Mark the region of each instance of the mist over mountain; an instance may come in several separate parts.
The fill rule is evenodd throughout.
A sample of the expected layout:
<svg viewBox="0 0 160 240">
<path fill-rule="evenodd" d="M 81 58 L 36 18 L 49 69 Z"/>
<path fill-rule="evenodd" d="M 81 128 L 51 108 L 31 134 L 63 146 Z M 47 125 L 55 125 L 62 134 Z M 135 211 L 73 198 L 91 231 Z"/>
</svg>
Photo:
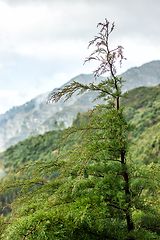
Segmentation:
<svg viewBox="0 0 160 240">
<path fill-rule="evenodd" d="M 52 103 L 46 104 L 47 101 L 52 91 L 50 92 L 44 93 L 36 97 L 30 101 L 26 103 L 21 106 L 15 107 L 8 111 L 4 114 L 0 115 L 0 151 L 3 151 L 10 146 L 16 144 L 16 143 L 25 139 L 29 136 L 34 135 L 41 134 L 47 131 L 59 128 L 66 127 L 70 126 L 72 122 L 73 118 L 75 118 L 78 112 L 82 112 L 86 111 L 91 108 L 96 104 L 93 100 L 96 96 L 96 92 L 87 92 L 82 95 L 77 96 L 75 93 L 69 100 L 64 103 L 62 98 L 58 103 Z M 123 92 L 140 86 L 157 86 L 160 82 L 160 60 L 145 63 L 145 64 L 139 67 L 135 67 L 128 70 L 121 75 L 125 81 L 123 88 Z M 73 81 L 76 81 L 87 84 L 87 83 L 95 81 L 92 74 L 82 74 L 72 79 L 71 79 L 67 84 Z M 96 80 L 95 84 L 103 78 L 101 76 L 100 79 Z"/>
</svg>

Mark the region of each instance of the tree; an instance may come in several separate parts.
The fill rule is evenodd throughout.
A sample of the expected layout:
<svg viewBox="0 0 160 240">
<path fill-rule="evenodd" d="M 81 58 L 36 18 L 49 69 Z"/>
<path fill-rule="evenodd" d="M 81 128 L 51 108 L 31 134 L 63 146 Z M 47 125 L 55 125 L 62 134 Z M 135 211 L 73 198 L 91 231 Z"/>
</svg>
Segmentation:
<svg viewBox="0 0 160 240">
<path fill-rule="evenodd" d="M 57 92 L 53 92 L 51 96 L 50 100 L 57 102 L 62 96 L 66 95 L 66 100 L 71 97 L 74 92 L 80 89 L 79 95 L 88 90 L 101 92 L 97 98 L 103 98 L 108 101 L 108 104 L 105 106 L 98 107 L 98 109 L 104 108 L 108 108 L 107 115 L 105 121 L 108 119 L 110 129 L 105 129 L 110 131 L 106 134 L 111 137 L 107 140 L 105 139 L 102 140 L 110 142 L 106 144 L 107 151 L 113 151 L 113 154 L 107 152 L 105 156 L 109 155 L 109 161 L 116 161 L 120 162 L 121 166 L 124 183 L 125 199 L 127 206 L 125 210 L 128 232 L 133 231 L 133 223 L 130 211 L 131 194 L 129 186 L 129 181 L 128 170 L 126 166 L 126 155 L 128 143 L 127 137 L 126 133 L 129 133 L 130 127 L 128 123 L 124 120 L 123 111 L 120 107 L 120 97 L 122 97 L 122 91 L 121 89 L 123 81 L 121 78 L 116 77 L 116 69 L 115 64 L 118 58 L 121 66 L 123 60 L 125 59 L 123 55 L 123 47 L 119 46 L 111 51 L 109 48 L 109 37 L 114 29 L 115 24 L 113 22 L 111 28 L 109 28 L 109 22 L 106 18 L 104 23 L 100 23 L 98 24 L 101 28 L 99 35 L 94 37 L 94 39 L 89 43 L 89 47 L 94 44 L 96 47 L 95 51 L 84 61 L 87 62 L 92 60 L 96 60 L 100 62 L 100 64 L 94 72 L 94 76 L 98 77 L 108 71 L 110 72 L 111 77 L 97 85 L 92 84 L 94 83 L 89 84 L 89 86 L 74 82 L 62 89 Z M 118 136 L 119 138 L 118 142 L 116 141 Z M 119 124 L 114 122 L 119 121 Z"/>
<path fill-rule="evenodd" d="M 22 188 L 12 206 L 13 212 L 8 226 L 2 235 L 2 239 L 41 239 L 121 239 L 135 239 L 139 240 L 156 239 L 160 239 L 160 228 L 158 222 L 160 222 L 158 188 L 159 190 L 159 166 L 152 164 L 147 166 L 135 165 L 131 159 L 129 151 L 130 145 L 129 133 L 134 128 L 127 121 L 124 116 L 124 109 L 120 107 L 120 98 L 123 97 L 121 89 L 123 81 L 121 77 L 116 77 L 116 71 L 115 64 L 118 59 L 120 63 L 125 59 L 123 55 L 123 48 L 119 46 L 111 51 L 109 47 L 109 37 L 114 28 L 114 22 L 111 26 L 106 18 L 104 23 L 99 23 L 97 27 L 101 27 L 100 33 L 88 45 L 95 45 L 96 49 L 85 61 L 97 60 L 101 63 L 94 72 L 95 78 L 108 71 L 110 72 L 110 77 L 98 84 L 91 83 L 87 85 L 76 82 L 74 82 L 55 92 L 53 92 L 50 101 L 57 102 L 62 96 L 66 100 L 72 96 L 77 90 L 79 95 L 87 91 L 98 91 L 97 99 L 102 98 L 107 101 L 106 104 L 98 105 L 88 112 L 89 122 L 83 125 L 75 126 L 66 129 L 60 141 L 61 145 L 70 150 L 59 153 L 54 152 L 53 158 L 46 161 L 35 162 L 24 166 L 21 171 L 32 171 L 32 177 L 26 180 L 11 183 L 4 186 L 4 189 L 21 187 Z M 54 178 L 47 177 L 57 172 L 58 176 Z"/>
</svg>

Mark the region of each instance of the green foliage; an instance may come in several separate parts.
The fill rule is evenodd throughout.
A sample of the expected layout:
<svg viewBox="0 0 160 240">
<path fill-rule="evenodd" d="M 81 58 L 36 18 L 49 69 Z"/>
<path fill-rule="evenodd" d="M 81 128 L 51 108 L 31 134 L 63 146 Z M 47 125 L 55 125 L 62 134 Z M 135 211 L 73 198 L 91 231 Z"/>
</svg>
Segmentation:
<svg viewBox="0 0 160 240">
<path fill-rule="evenodd" d="M 135 110 L 139 109 L 143 107 L 149 106 L 151 107 L 153 102 L 160 99 L 159 90 L 160 92 L 160 87 L 159 85 L 155 87 L 142 87 L 136 88 L 132 90 L 128 91 L 127 98 L 122 98 L 121 100 L 121 104 L 122 106 L 134 108 Z"/>
<path fill-rule="evenodd" d="M 157 94 L 157 98 L 152 101 L 152 105 L 148 104 L 145 105 L 141 108 L 134 108 L 129 106 L 137 99 L 134 100 L 135 90 L 133 90 L 128 94 L 127 99 L 127 107 L 125 107 L 125 116 L 127 120 L 132 122 L 137 125 L 135 129 L 132 133 L 132 138 L 133 146 L 131 150 L 131 155 L 134 162 L 149 164 L 153 162 L 160 162 L 159 154 L 160 146 L 160 141 L 159 137 L 160 133 L 159 129 L 159 115 L 158 111 L 159 103 L 159 98 Z M 49 159 L 53 157 L 53 149 L 56 149 L 56 143 L 63 131 L 51 131 L 42 135 L 36 136 L 38 137 L 33 137 L 17 144 L 17 145 L 11 147 L 6 151 L 0 154 L 1 167 L 5 166 L 6 173 L 13 172 L 17 171 L 17 167 L 21 168 L 25 162 L 26 163 L 33 162 L 37 160 Z M 3 207 L 11 203 L 16 194 L 16 191 L 12 191 L 1 195 L 0 200 L 1 212 L 5 215 L 11 212 L 11 207 L 9 206 L 2 211 Z M 73 126 L 78 127 L 88 123 L 89 119 L 89 113 L 85 112 L 86 113 L 78 113 L 76 118 L 73 121 Z M 80 140 L 78 141 L 79 136 L 72 136 L 69 142 L 65 146 L 65 150 L 69 150 L 76 141 L 80 142 Z M 149 116 L 152 112 L 154 113 L 156 108 L 155 121 L 148 127 L 145 126 L 145 121 L 149 120 Z M 137 88 L 136 91 L 139 92 L 136 96 L 141 103 L 141 95 Z M 149 96 L 152 96 L 152 88 L 148 88 L 147 93 L 148 91 Z M 159 87 L 154 87 L 155 91 L 159 91 Z M 147 102 L 143 93 L 143 101 L 147 103 Z M 54 173 L 50 175 L 55 177 L 58 173 Z M 7 179 L 10 179 L 11 175 L 8 174 Z M 4 183 L 4 179 L 2 179 L 0 184 Z M 147 88 L 143 88 L 144 90 Z M 134 92 L 132 95 L 132 91 Z M 23 175 L 24 178 L 24 172 Z"/>
<path fill-rule="evenodd" d="M 106 105 L 101 105 L 91 111 L 89 123 L 79 127 L 77 130 L 80 132 L 81 141 L 80 145 L 75 144 L 69 151 L 46 162 L 38 162 L 28 165 L 34 174 L 29 181 L 21 181 L 24 185 L 23 190 L 23 197 L 16 198 L 13 205 L 12 220 L 12 224 L 9 224 L 2 238 L 8 237 L 8 239 L 22 239 L 22 236 L 26 236 L 26 240 L 34 238 L 39 239 L 122 239 L 126 239 L 127 234 L 125 215 L 125 211 L 128 207 L 125 200 L 123 174 L 120 159 L 120 154 L 122 145 L 121 138 L 123 136 L 123 147 L 128 148 L 129 144 L 128 134 L 131 126 L 126 121 L 122 114 L 122 108 L 117 114 L 117 110 L 108 110 Z M 158 204 L 157 196 L 159 185 L 159 167 L 154 165 L 146 166 L 136 166 L 129 160 L 127 165 L 130 178 L 130 190 L 132 193 L 132 213 L 135 226 L 134 239 L 158 239 L 159 229 L 156 227 L 160 217 L 157 211 L 156 203 Z M 45 176 L 51 174 L 59 168 L 60 176 L 49 181 L 45 180 Z M 75 130 L 75 126 L 66 130 L 64 136 L 71 136 Z M 123 133 L 120 131 L 123 124 Z M 99 114 L 95 113 L 98 108 Z M 150 222 L 153 217 L 154 221 Z"/>
<path fill-rule="evenodd" d="M 14 180 L 18 181 L 21 179 L 28 179 L 32 172 L 32 170 L 29 174 L 27 171 L 22 174 L 21 173 L 15 174 L 16 173 L 18 169 L 22 168 L 24 164 L 28 164 L 30 162 L 34 163 L 35 161 L 44 162 L 50 159 L 54 156 L 54 153 L 58 147 L 57 144 L 57 139 L 61 136 L 62 132 L 63 131 L 57 130 L 59 131 L 54 131 L 45 133 L 44 135 L 40 135 L 36 137 L 32 137 L 9 148 L 4 152 L 0 154 L 0 159 L 1 167 L 4 168 L 5 172 L 7 175 L 6 177 L 1 179 L 0 183 L 1 185 L 5 185 L 9 182 L 16 181 Z M 20 188 L 18 187 L 11 191 L 1 194 L 0 199 L 0 214 L 4 213 L 4 217 L 5 216 L 12 212 L 11 211 L 11 207 L 10 205 L 17 194 Z M 49 175 L 51 176 L 45 176 L 48 178 L 53 178 L 57 176 L 59 172 L 51 172 L 53 173 Z"/>
<path fill-rule="evenodd" d="M 72 126 L 77 127 L 81 126 L 88 123 L 89 119 L 89 115 L 88 112 L 83 113 L 83 114 L 79 112 L 78 113 L 75 119 L 73 119 Z"/>
<path fill-rule="evenodd" d="M 57 121 L 55 121 L 53 125 L 53 128 L 56 129 L 61 129 L 61 130 L 65 128 L 65 126 L 64 122 L 60 122 L 59 125 Z"/>
<path fill-rule="evenodd" d="M 46 160 L 52 156 L 52 152 L 57 148 L 57 139 L 59 139 L 63 131 L 59 130 L 57 131 L 52 131 L 48 132 L 43 135 L 41 135 L 34 137 L 29 138 L 22 142 L 20 142 L 14 146 L 12 146 L 2 153 L 0 153 L 0 162 L 1 166 L 4 166 L 7 173 L 12 172 L 14 172 L 24 164 L 29 162 L 33 162 L 36 160 Z"/>
</svg>

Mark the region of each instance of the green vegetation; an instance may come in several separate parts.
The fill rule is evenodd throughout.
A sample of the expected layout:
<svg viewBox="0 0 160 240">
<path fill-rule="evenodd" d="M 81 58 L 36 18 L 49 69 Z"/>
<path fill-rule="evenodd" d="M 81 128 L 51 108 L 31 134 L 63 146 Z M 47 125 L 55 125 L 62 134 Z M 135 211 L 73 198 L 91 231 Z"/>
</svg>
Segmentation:
<svg viewBox="0 0 160 240">
<path fill-rule="evenodd" d="M 23 141 L 24 142 L 20 142 L 14 146 L 12 146 L 2 153 L 0 155 L 0 167 L 4 170 L 7 175 L 7 177 L 1 179 L 1 184 L 5 184 L 8 182 L 17 180 L 21 179 L 25 179 L 29 178 L 28 173 L 19 174 L 15 174 L 19 168 L 20 168 L 25 164 L 30 162 L 41 161 L 47 161 L 47 159 L 52 159 L 54 154 L 54 150 L 55 152 L 57 148 L 57 139 L 59 139 L 62 133 L 61 129 L 56 131 L 53 131 L 45 133 L 44 135 L 40 135 L 36 137 L 32 137 Z M 10 206 L 6 206 L 6 204 L 10 204 L 13 202 L 13 198 L 17 195 L 18 189 L 14 189 L 16 190 L 0 195 L 0 214 L 6 215 L 11 212 L 11 208 Z M 49 176 L 52 177 L 56 177 L 58 173 L 53 173 Z"/>
<path fill-rule="evenodd" d="M 35 137 L 32 137 L 27 139 L 22 142 L 20 142 L 14 146 L 12 146 L 2 153 L 0 155 L 0 160 L 1 166 L 4 166 L 5 171 L 8 173 L 12 172 L 16 172 L 18 168 L 19 168 L 24 164 L 29 162 L 33 162 L 37 160 L 41 161 L 42 160 L 46 160 L 52 158 L 53 152 L 57 147 L 57 139 L 59 139 L 62 133 L 61 129 L 56 131 L 53 131 L 47 132 L 43 135 L 39 135 Z"/>
<path fill-rule="evenodd" d="M 125 105 L 125 113 L 126 119 L 135 125 L 136 127 L 132 134 L 133 145 L 132 156 L 135 162 L 139 163 L 148 164 L 152 162 L 156 163 L 160 162 L 160 157 L 159 152 L 160 146 L 160 142 L 159 138 L 160 134 L 160 130 L 159 126 L 160 120 L 160 87 L 159 85 L 156 87 L 149 87 L 151 88 L 144 87 L 138 88 L 130 91 L 128 95 L 127 100 L 123 99 L 121 100 L 122 105 Z"/>
<path fill-rule="evenodd" d="M 160 200 L 159 192 L 160 182 L 159 159 L 158 155 L 160 142 L 159 137 L 159 87 L 149 88 L 139 88 L 129 92 L 128 97 L 123 96 L 121 91 L 123 79 L 116 77 L 115 61 L 120 58 L 120 64 L 123 59 L 123 48 L 119 46 L 113 50 L 109 50 L 108 39 L 114 28 L 114 24 L 110 27 L 106 18 L 104 23 L 97 24 L 101 27 L 100 34 L 91 41 L 90 45 L 95 44 L 96 49 L 85 61 L 95 59 L 100 61 L 100 66 L 94 71 L 95 77 L 109 70 L 111 77 L 96 85 L 92 83 L 88 85 L 74 82 L 57 91 L 52 94 L 52 99 L 57 102 L 63 95 L 68 99 L 78 90 L 80 95 L 87 91 L 98 91 L 97 99 L 107 100 L 107 104 L 98 105 L 85 114 L 78 113 L 71 127 L 65 130 L 51 131 L 37 137 L 30 138 L 10 148 L 0 155 L 0 160 L 7 173 L 7 177 L 1 180 L 1 189 L 2 193 L 0 201 L 2 205 L 14 201 L 5 213 L 6 217 L 1 216 L 1 239 L 58 239 L 82 239 L 86 240 L 95 239 L 137 240 L 160 239 L 160 208 L 159 204 Z"/>
<path fill-rule="evenodd" d="M 130 94 L 126 97 L 128 98 L 122 98 L 121 101 L 121 105 L 127 107 L 133 108 L 135 109 L 139 109 L 143 107 L 150 106 L 152 106 L 153 102 L 157 100 L 160 100 L 160 96 L 159 93 L 160 89 L 160 85 L 159 85 L 155 87 L 142 87 L 136 88 L 127 92 Z"/>
<path fill-rule="evenodd" d="M 160 86 L 148 88 L 147 87 L 139 88 L 131 90 L 127 96 L 127 99 L 122 98 L 121 104 L 126 105 L 125 110 L 125 116 L 127 120 L 136 125 L 136 127 L 131 136 L 132 144 L 130 151 L 133 161 L 139 163 L 144 164 L 148 164 L 153 162 L 160 163 L 160 138 L 159 140 L 160 132 L 160 127 L 159 110 L 154 111 L 159 108 L 160 102 Z M 9 148 L 4 152 L 0 154 L 0 167 L 4 169 L 8 176 L 5 180 L 10 177 L 12 173 L 16 172 L 18 168 L 21 168 L 24 164 L 38 160 L 50 159 L 53 158 L 53 154 L 57 147 L 57 141 L 63 133 L 63 131 L 51 131 L 41 135 L 27 139 Z M 9 193 L 5 194 L 2 194 L 0 198 L 1 206 L 1 214 L 7 215 L 7 213 L 11 211 L 11 207 L 7 207 L 2 212 L 2 208 L 8 203 L 9 204 L 13 201 L 13 197 L 15 196 L 16 192 Z M 83 125 L 88 123 L 89 119 L 89 112 L 82 113 L 79 112 L 73 122 L 72 126 L 77 127 L 83 126 Z M 77 139 L 75 136 L 65 147 L 65 149 L 70 149 L 73 144 Z M 149 121 L 150 117 L 148 117 L 154 113 L 154 122 L 150 122 L 150 124 L 146 126 L 146 121 Z M 150 103 L 145 99 L 146 91 L 150 98 Z M 137 103 L 141 103 L 141 96 L 143 96 L 143 105 Z M 144 93 L 140 92 L 143 88 Z M 5 181 L 2 178 L 1 182 Z M 137 102 L 136 104 L 133 102 Z"/>
</svg>

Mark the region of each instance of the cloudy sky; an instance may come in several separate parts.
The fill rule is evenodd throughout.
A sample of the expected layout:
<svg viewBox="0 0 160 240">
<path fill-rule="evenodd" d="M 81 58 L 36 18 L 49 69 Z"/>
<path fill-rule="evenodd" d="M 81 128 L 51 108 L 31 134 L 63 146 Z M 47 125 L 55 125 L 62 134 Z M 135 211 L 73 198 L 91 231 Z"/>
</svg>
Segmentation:
<svg viewBox="0 0 160 240">
<path fill-rule="evenodd" d="M 131 67 L 138 66 L 150 61 L 160 59 L 160 0 L 0 0 L 0 114 L 15 106 L 20 105 L 40 94 L 51 90 L 56 87 L 59 87 L 67 81 L 76 76 L 82 73 L 92 73 L 96 66 L 93 62 L 83 65 L 84 60 L 91 51 L 87 49 L 88 43 L 94 36 L 98 34 L 97 23 L 103 22 L 106 17 L 110 22 L 116 22 L 116 27 L 110 39 L 110 44 L 114 47 L 121 44 L 124 48 L 124 54 L 127 59 L 117 73 L 122 73 Z"/>
</svg>

